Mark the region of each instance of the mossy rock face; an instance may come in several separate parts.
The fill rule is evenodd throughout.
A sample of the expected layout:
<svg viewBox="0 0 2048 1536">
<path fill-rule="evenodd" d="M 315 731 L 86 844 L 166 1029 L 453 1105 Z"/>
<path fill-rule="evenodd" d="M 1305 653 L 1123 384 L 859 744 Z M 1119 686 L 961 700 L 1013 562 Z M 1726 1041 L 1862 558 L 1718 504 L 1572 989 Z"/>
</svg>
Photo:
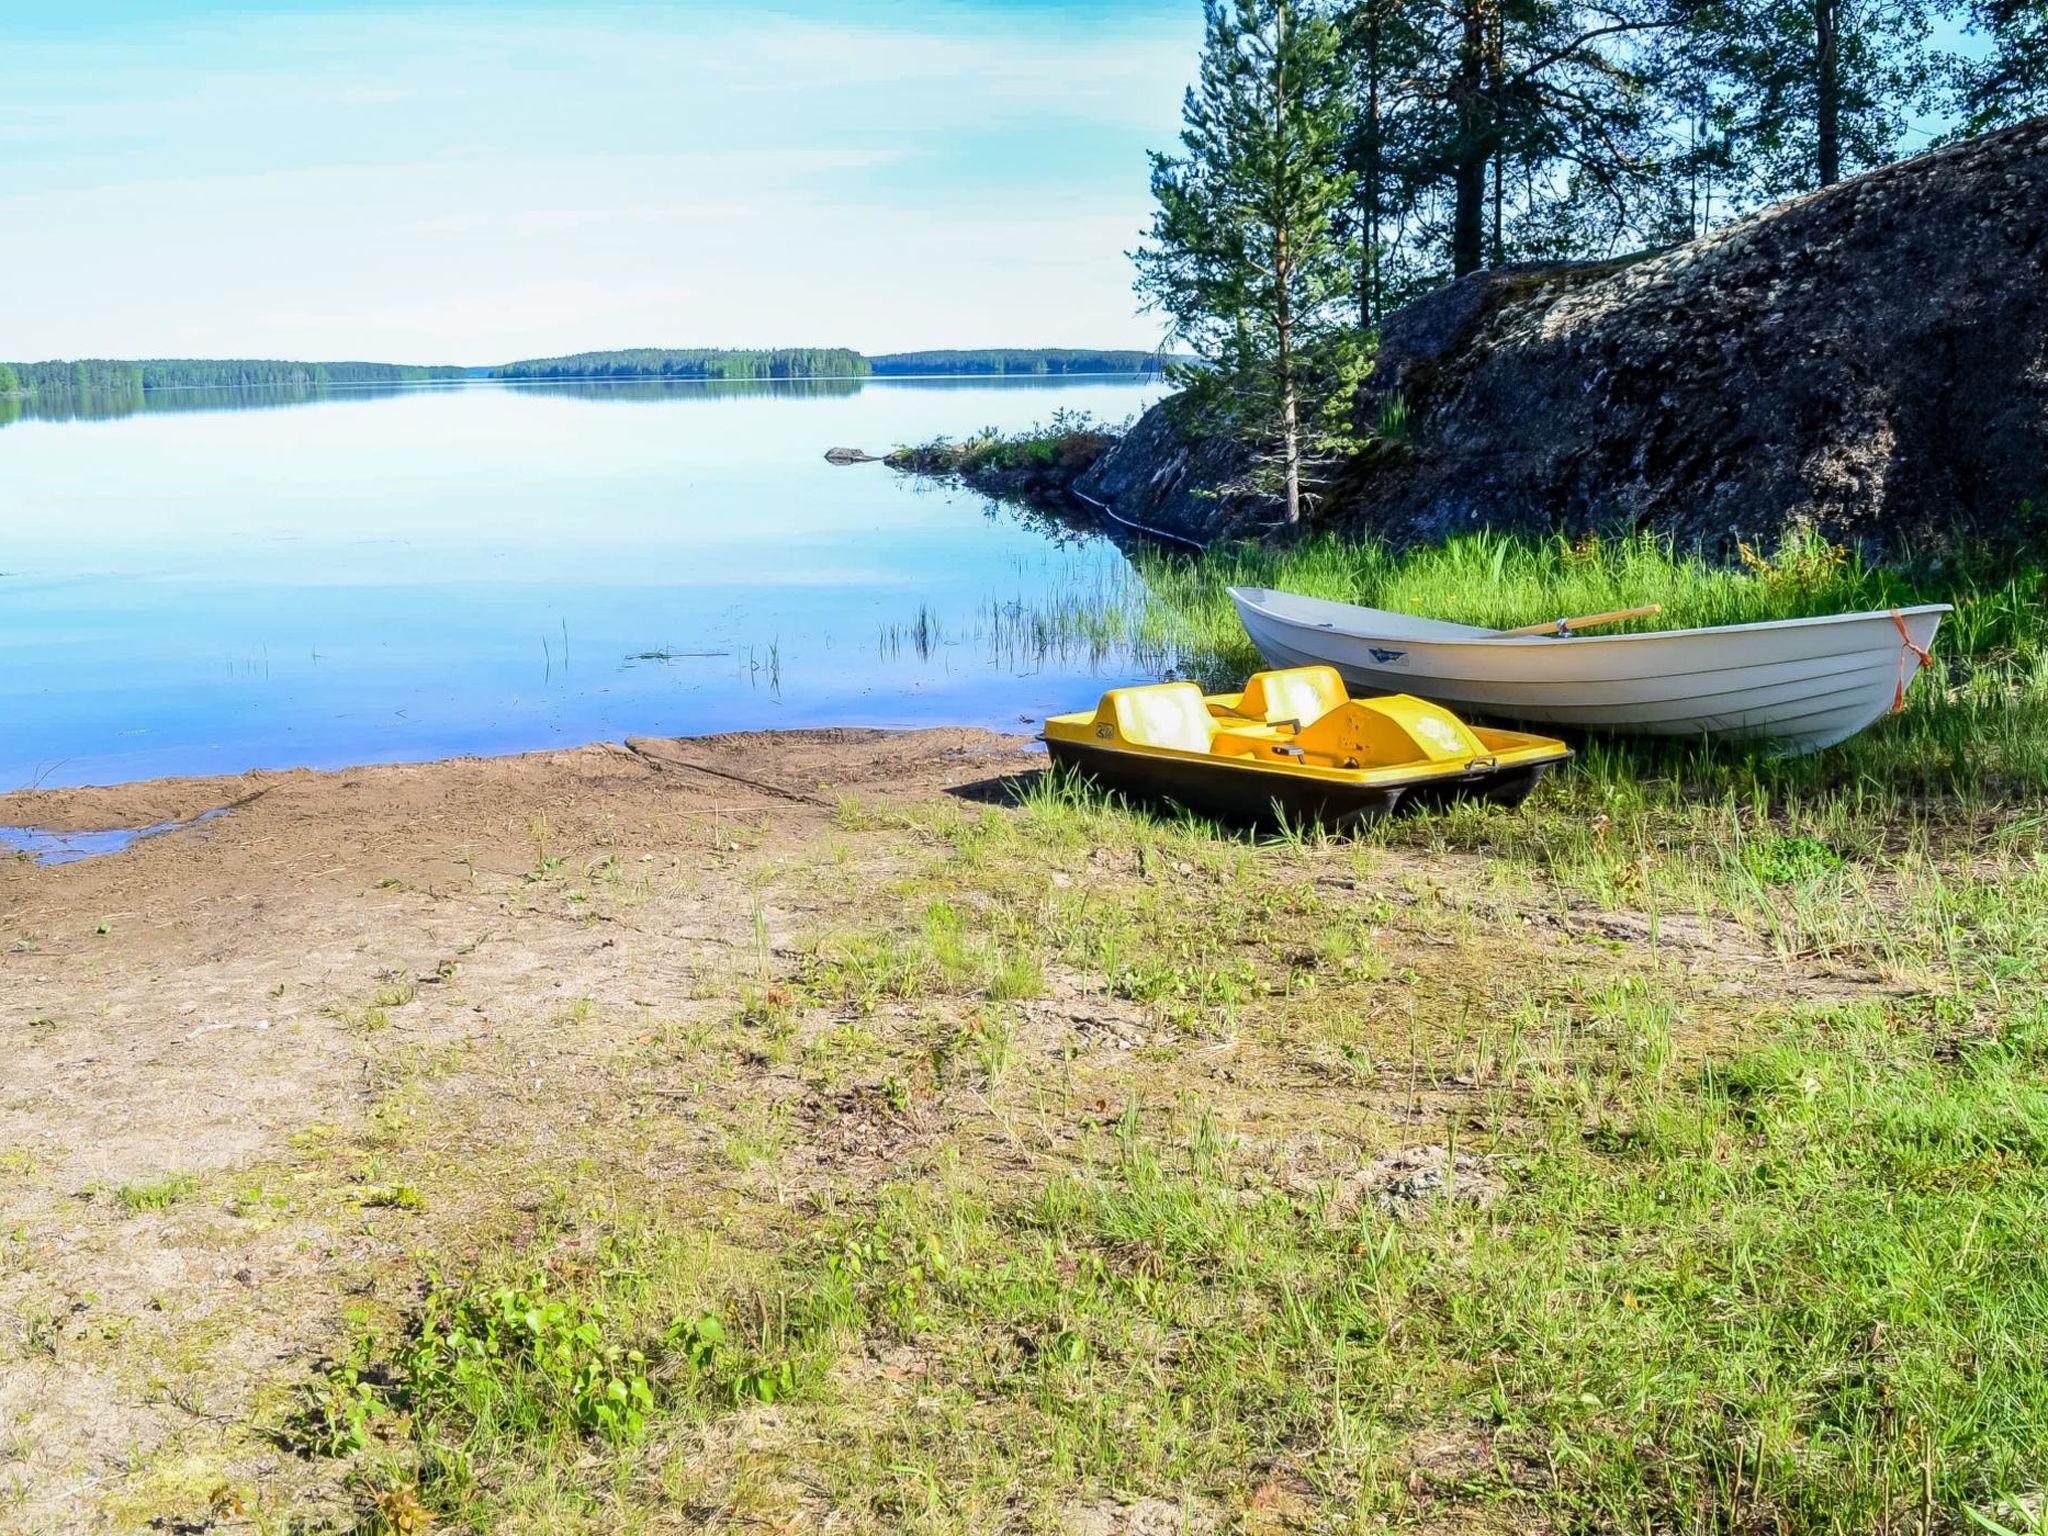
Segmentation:
<svg viewBox="0 0 2048 1536">
<path fill-rule="evenodd" d="M 1649 529 L 1731 556 L 1740 542 L 1771 548 L 1795 527 L 1884 556 L 1979 539 L 2014 547 L 2040 537 L 2048 502 L 2048 150 L 2048 117 L 1883 168 L 1661 252 L 1609 262 L 1517 267 L 1470 275 L 1389 317 L 1359 415 L 1369 422 L 1397 395 L 1405 402 L 1410 440 L 1404 453 L 1368 455 L 1339 471 L 1320 499 L 1319 522 L 1404 542 L 1432 542 L 1479 527 L 1564 534 Z M 1195 537 L 1253 530 L 1265 512 L 1255 501 L 1216 496 L 1235 466 L 1176 427 L 1170 403 L 1153 411 L 1083 486 L 1133 518 Z"/>
</svg>

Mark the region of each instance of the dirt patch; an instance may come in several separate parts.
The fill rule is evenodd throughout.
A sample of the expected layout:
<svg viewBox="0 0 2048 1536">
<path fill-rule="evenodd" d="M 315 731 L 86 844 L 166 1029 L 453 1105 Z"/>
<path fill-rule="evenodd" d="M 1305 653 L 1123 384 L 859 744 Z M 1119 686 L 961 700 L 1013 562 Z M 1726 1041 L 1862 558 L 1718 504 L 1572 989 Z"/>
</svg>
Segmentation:
<svg viewBox="0 0 2048 1536">
<path fill-rule="evenodd" d="M 235 777 L 165 779 L 113 786 L 20 791 L 0 797 L 0 825 L 61 833 L 121 829 L 136 830 L 192 821 L 205 813 L 246 803 L 276 783 L 301 776 L 297 774 L 253 774 Z"/>
<path fill-rule="evenodd" d="M 1478 1205 L 1490 1204 L 1502 1188 L 1490 1159 L 1463 1152 L 1453 1152 L 1440 1145 L 1424 1145 L 1397 1149 L 1376 1157 L 1342 1182 L 1332 1213 L 1349 1217 L 1365 1204 L 1402 1219 L 1418 1216 L 1433 1201 L 1447 1200 Z"/>
<path fill-rule="evenodd" d="M 663 1033 L 704 1012 L 712 981 L 786 944 L 802 921 L 806 887 L 764 898 L 755 888 L 765 873 L 800 867 L 830 835 L 840 795 L 924 797 L 1035 763 L 1024 741 L 978 730 L 901 733 L 827 731 L 640 743 L 495 759 L 26 792 L 0 797 L 0 824 L 66 829 L 154 826 L 230 805 L 225 813 L 74 864 L 0 863 L 0 1188 L 11 1231 L 0 1268 L 0 1480 L 27 1491 L 0 1522 L 73 1529 L 116 1496 L 204 1510 L 208 1490 L 163 1491 L 164 1466 L 199 1458 L 188 1482 L 319 1483 L 319 1473 L 229 1435 L 274 1387 L 279 1361 L 316 1361 L 358 1288 L 441 1219 L 461 1241 L 456 1175 L 426 1189 L 424 1217 L 382 1207 L 378 1151 L 419 1111 L 490 1128 L 466 1155 L 535 1170 L 574 1153 L 576 1128 L 679 1105 L 656 1094 L 619 1104 L 620 1056 L 660 1053 Z"/>
</svg>

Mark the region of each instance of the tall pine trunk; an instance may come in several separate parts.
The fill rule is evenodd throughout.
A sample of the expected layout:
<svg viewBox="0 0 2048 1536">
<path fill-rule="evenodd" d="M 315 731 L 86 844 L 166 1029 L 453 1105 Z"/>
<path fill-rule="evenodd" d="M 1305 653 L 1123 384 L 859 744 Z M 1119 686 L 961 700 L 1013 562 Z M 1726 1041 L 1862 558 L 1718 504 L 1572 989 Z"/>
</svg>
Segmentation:
<svg viewBox="0 0 2048 1536">
<path fill-rule="evenodd" d="M 1486 102 L 1494 113 L 1501 112 L 1505 89 L 1503 79 L 1505 38 L 1504 34 L 1505 20 L 1500 7 L 1496 4 L 1492 9 L 1488 33 L 1486 72 Z M 1504 188 L 1505 152 L 1496 147 L 1491 156 L 1491 264 L 1497 268 L 1505 263 L 1504 214 Z M 1499 123 L 1490 124 L 1497 139 L 1500 135 Z"/>
<path fill-rule="evenodd" d="M 1489 157 L 1480 152 L 1461 155 L 1454 167 L 1454 213 L 1452 237 L 1453 274 L 1460 277 L 1478 270 L 1485 264 L 1485 216 Z"/>
<path fill-rule="evenodd" d="M 1276 353 L 1274 374 L 1281 402 L 1281 441 L 1284 471 L 1284 515 L 1286 524 L 1295 525 L 1300 519 L 1300 460 L 1298 394 L 1294 341 L 1291 285 L 1293 278 L 1289 220 L 1284 212 L 1275 224 L 1274 264 Z"/>
<path fill-rule="evenodd" d="M 1381 109 L 1382 20 L 1376 3 L 1368 16 L 1366 40 L 1366 97 L 1361 109 L 1364 161 L 1360 182 L 1361 193 L 1360 224 L 1364 237 L 1360 272 L 1359 305 L 1361 329 L 1370 331 L 1378 322 L 1381 306 L 1381 259 L 1380 236 L 1383 166 L 1380 113 Z"/>
<path fill-rule="evenodd" d="M 1289 526 L 1300 522 L 1300 462 L 1297 393 L 1293 351 L 1291 210 L 1284 199 L 1277 199 L 1274 226 L 1274 266 L 1277 381 L 1281 399 L 1281 429 L 1284 475 L 1284 516 Z M 1286 144 L 1287 81 L 1284 64 L 1274 70 L 1273 111 L 1276 144 Z M 1276 57 L 1284 57 L 1287 8 L 1284 2 L 1276 10 Z"/>
<path fill-rule="evenodd" d="M 1496 268 L 1505 264 L 1504 219 L 1504 156 L 1496 155 L 1492 162 L 1491 261 Z"/>
<path fill-rule="evenodd" d="M 1840 150 L 1840 120 L 1841 92 L 1839 76 L 1838 0 L 1814 0 L 1816 27 L 1817 167 L 1819 186 L 1832 186 L 1841 179 Z"/>
<path fill-rule="evenodd" d="M 1301 476 L 1297 382 L 1295 377 L 1290 318 L 1284 298 L 1279 313 L 1277 364 L 1281 391 L 1285 522 L 1291 526 L 1300 522 Z"/>
<path fill-rule="evenodd" d="M 1485 256 L 1485 210 L 1491 145 L 1485 129 L 1486 102 L 1484 98 L 1485 22 L 1481 0 L 1463 0 L 1455 90 L 1458 128 L 1453 167 L 1454 206 L 1451 244 L 1454 276 L 1463 276 L 1482 267 Z"/>
</svg>

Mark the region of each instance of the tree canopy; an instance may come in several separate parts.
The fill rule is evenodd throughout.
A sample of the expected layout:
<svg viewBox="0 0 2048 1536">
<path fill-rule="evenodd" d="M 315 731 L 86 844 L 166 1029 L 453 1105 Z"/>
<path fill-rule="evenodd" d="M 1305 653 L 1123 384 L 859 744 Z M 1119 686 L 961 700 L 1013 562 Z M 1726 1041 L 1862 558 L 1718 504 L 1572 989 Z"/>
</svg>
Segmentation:
<svg viewBox="0 0 2048 1536">
<path fill-rule="evenodd" d="M 1154 154 L 1151 185 L 1158 205 L 1146 243 L 1135 254 L 1141 295 L 1171 319 L 1176 334 L 1218 365 L 1213 372 L 1184 376 L 1192 400 L 1216 422 L 1256 443 L 1271 440 L 1277 447 L 1278 485 L 1287 522 L 1300 519 L 1305 440 L 1325 401 L 1346 394 L 1353 379 L 1340 307 L 1348 298 L 1355 257 L 1342 219 L 1351 191 L 1341 155 L 1349 123 L 1338 29 L 1327 15 L 1290 0 L 1206 0 L 1206 37 L 1198 80 L 1183 105 L 1182 154 Z"/>
<path fill-rule="evenodd" d="M 1927 144 L 1930 123 L 1965 134 L 2048 110 L 2048 5 L 2041 0 L 1327 0 L 1350 80 L 1343 162 L 1353 186 L 1350 217 L 1362 245 L 1357 304 L 1364 324 L 1443 278 L 1516 261 L 1603 257 L 1692 237 L 1771 201 L 1827 185 Z"/>
</svg>

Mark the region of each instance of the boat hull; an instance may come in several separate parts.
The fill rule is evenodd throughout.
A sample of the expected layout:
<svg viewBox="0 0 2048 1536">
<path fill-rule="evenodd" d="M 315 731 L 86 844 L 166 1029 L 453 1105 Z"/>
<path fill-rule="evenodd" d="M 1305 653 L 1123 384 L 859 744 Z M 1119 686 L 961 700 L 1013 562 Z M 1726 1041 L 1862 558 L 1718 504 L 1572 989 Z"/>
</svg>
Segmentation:
<svg viewBox="0 0 2048 1536">
<path fill-rule="evenodd" d="M 1143 803 L 1174 805 L 1221 821 L 1265 829 L 1313 824 L 1336 829 L 1372 822 L 1400 808 L 1446 804 L 1463 798 L 1511 808 L 1527 798 L 1551 767 L 1567 757 L 1398 782 L 1343 784 L 1245 768 L 1220 759 L 1214 762 L 1138 753 L 1050 737 L 1045 742 L 1054 763 L 1106 789 Z"/>
<path fill-rule="evenodd" d="M 1764 624 L 1622 636 L 1516 637 L 1258 589 L 1231 589 L 1241 618 L 1255 646 L 1271 667 L 1331 664 L 1357 694 L 1411 693 L 1465 714 L 1597 732 L 1767 740 L 1794 754 L 1820 750 L 1855 735 L 1893 708 L 1931 648 L 1945 605 Z"/>
</svg>

